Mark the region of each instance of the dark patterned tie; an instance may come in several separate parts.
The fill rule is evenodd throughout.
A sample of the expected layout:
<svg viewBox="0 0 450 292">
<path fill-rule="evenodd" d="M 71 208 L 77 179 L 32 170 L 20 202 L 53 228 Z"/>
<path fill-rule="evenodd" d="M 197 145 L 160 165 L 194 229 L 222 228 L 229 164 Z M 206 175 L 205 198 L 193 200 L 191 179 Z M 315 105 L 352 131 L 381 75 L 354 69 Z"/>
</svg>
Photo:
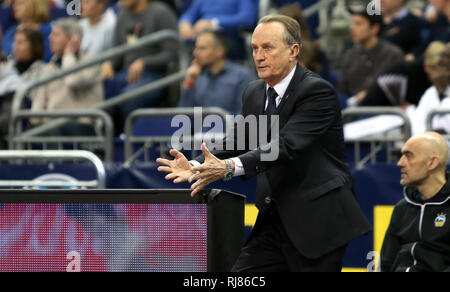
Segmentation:
<svg viewBox="0 0 450 292">
<path fill-rule="evenodd" d="M 257 174 L 256 198 L 255 203 L 259 210 L 261 214 L 265 213 L 270 209 L 271 205 L 271 200 L 272 192 L 265 172 Z M 276 103 L 276 99 L 278 95 L 274 89 L 270 87 L 267 92 L 268 102 L 267 107 L 265 113 L 268 117 L 267 123 L 268 129 L 267 135 L 268 136 L 266 141 L 270 141 L 270 136 L 271 120 L 272 120 L 271 116 L 275 114 L 277 109 Z"/>
<path fill-rule="evenodd" d="M 278 96 L 277 92 L 271 87 L 270 86 L 267 92 L 268 100 L 268 104 L 265 113 L 268 115 L 274 115 L 275 113 L 277 108 L 276 103 L 276 99 Z"/>
</svg>

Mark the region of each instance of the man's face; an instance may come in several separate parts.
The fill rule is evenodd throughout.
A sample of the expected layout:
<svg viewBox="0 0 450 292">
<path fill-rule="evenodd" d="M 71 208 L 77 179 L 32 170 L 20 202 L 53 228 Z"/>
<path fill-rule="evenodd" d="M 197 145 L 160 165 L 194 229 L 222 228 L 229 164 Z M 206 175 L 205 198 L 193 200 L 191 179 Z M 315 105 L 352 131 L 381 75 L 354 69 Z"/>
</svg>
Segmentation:
<svg viewBox="0 0 450 292">
<path fill-rule="evenodd" d="M 391 13 L 398 10 L 402 7 L 404 6 L 404 0 L 381 0 L 381 10 L 382 14 L 387 13 Z"/>
<path fill-rule="evenodd" d="M 49 38 L 50 42 L 50 48 L 53 53 L 59 55 L 59 56 L 63 56 L 65 48 L 70 39 L 69 38 L 60 27 L 53 27 L 52 33 L 51 33 Z"/>
<path fill-rule="evenodd" d="M 352 18 L 352 23 L 350 27 L 350 33 L 354 44 L 359 44 L 363 43 L 369 39 L 373 34 L 372 28 L 369 21 L 367 19 L 360 15 L 354 15 Z"/>
<path fill-rule="evenodd" d="M 404 186 L 417 186 L 421 184 L 429 175 L 428 167 L 429 159 L 426 149 L 424 149 L 423 144 L 416 139 L 410 139 L 405 145 L 402 149 L 402 156 L 399 161 L 397 165 L 401 168 L 401 179 L 400 183 Z"/>
<path fill-rule="evenodd" d="M 252 44 L 253 56 L 259 78 L 263 79 L 271 86 L 273 86 L 282 80 L 288 74 L 292 64 L 296 62 L 296 55 L 293 46 L 288 46 L 283 38 L 285 31 L 283 24 L 276 22 L 272 22 L 258 25 L 255 30 L 252 37 Z"/>
<path fill-rule="evenodd" d="M 95 16 L 100 15 L 103 13 L 104 9 L 104 4 L 100 2 L 97 0 L 82 0 L 81 3 L 81 17 L 86 18 L 92 17 Z"/>
<path fill-rule="evenodd" d="M 208 33 L 200 35 L 197 39 L 195 49 L 193 54 L 197 61 L 199 65 L 203 67 L 208 66 L 212 64 L 217 61 L 223 57 L 223 53 L 221 53 L 218 47 L 215 43 L 212 35 Z"/>
</svg>

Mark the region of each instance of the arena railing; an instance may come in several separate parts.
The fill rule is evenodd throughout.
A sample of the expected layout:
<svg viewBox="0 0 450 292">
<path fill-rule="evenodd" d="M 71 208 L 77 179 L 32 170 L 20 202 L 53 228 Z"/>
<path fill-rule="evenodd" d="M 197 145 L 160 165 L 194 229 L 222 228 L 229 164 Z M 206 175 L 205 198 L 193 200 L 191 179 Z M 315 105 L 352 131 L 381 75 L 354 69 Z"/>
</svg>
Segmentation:
<svg viewBox="0 0 450 292">
<path fill-rule="evenodd" d="M 82 150 L 0 150 L 0 161 L 5 161 L 20 160 L 21 164 L 25 161 L 44 161 L 46 164 L 49 161 L 85 161 L 91 163 L 95 167 L 97 179 L 89 181 L 76 181 L 76 182 L 48 180 L 0 180 L 0 187 L 46 187 L 50 188 L 55 187 L 79 187 L 105 189 L 106 187 L 106 172 L 102 161 L 94 154 L 90 152 Z"/>
<path fill-rule="evenodd" d="M 119 46 L 107 51 L 100 55 L 81 62 L 72 67 L 57 72 L 51 75 L 43 77 L 35 81 L 27 83 L 17 91 L 14 97 L 12 107 L 11 113 L 12 118 L 17 112 L 21 110 L 26 96 L 35 88 L 92 66 L 98 65 L 106 61 L 128 53 L 149 45 L 165 40 L 171 40 L 177 42 L 178 46 L 179 67 L 180 71 L 168 75 L 162 78 L 133 91 L 122 94 L 92 106 L 91 109 L 101 109 L 105 110 L 130 100 L 134 98 L 158 89 L 163 88 L 176 82 L 182 81 L 185 77 L 189 59 L 183 45 L 176 32 L 171 30 L 163 30 L 141 38 L 133 44 Z M 49 121 L 39 126 L 23 132 L 19 130 L 20 134 L 19 138 L 24 138 L 36 136 L 61 126 L 67 123 L 67 119 L 62 118 L 53 121 Z M 13 124 L 9 124 L 9 138 L 14 133 Z M 10 138 L 9 144 L 9 148 L 13 150 L 13 142 Z"/>
<path fill-rule="evenodd" d="M 426 119 L 426 131 L 434 131 L 437 129 L 433 129 L 432 122 L 435 116 L 448 115 L 450 115 L 450 107 L 440 107 L 442 108 L 437 108 L 431 111 L 430 112 L 427 116 Z M 446 139 L 450 139 L 450 133 L 446 134 L 444 134 L 444 136 Z"/>
<path fill-rule="evenodd" d="M 397 149 L 396 146 L 405 142 L 411 137 L 411 126 L 409 118 L 402 109 L 394 107 L 355 107 L 353 108 L 348 108 L 342 111 L 342 118 L 344 125 L 348 120 L 352 121 L 356 119 L 361 119 L 369 117 L 384 115 L 397 116 L 401 118 L 402 124 L 397 128 L 400 128 L 400 132 L 392 131 L 392 129 L 383 132 L 362 137 L 354 138 L 344 137 L 346 143 L 350 144 L 354 144 L 354 153 L 356 168 L 361 170 L 368 161 L 373 164 L 377 163 L 377 154 L 384 149 L 386 150 L 386 163 L 391 164 L 394 160 L 394 153 Z M 361 144 L 369 144 L 369 153 L 363 157 L 361 157 Z"/>
<path fill-rule="evenodd" d="M 234 125 L 234 116 L 228 112 L 218 107 L 211 107 L 197 108 L 170 108 L 148 109 L 140 109 L 133 112 L 127 118 L 125 125 L 125 163 L 128 165 L 134 161 L 142 154 L 144 154 L 144 161 L 148 161 L 146 154 L 148 149 L 159 143 L 162 150 L 167 148 L 167 145 L 172 142 L 172 134 L 162 135 L 140 135 L 138 136 L 133 134 L 133 126 L 137 119 L 167 118 L 176 121 L 172 118 L 183 115 L 189 118 L 193 131 L 193 135 L 186 136 L 182 136 L 183 141 L 176 141 L 182 143 L 192 143 L 196 141 L 203 141 L 203 126 L 208 127 L 203 124 L 204 116 L 210 116 L 217 115 L 224 122 L 222 135 L 228 130 L 232 129 Z M 133 147 L 136 145 L 143 145 L 139 150 L 134 151 Z M 192 155 L 194 156 L 195 152 L 201 149 L 192 149 Z M 172 127 L 175 128 L 180 126 L 179 124 Z"/>
<path fill-rule="evenodd" d="M 63 149 L 65 143 L 72 144 L 73 149 L 77 149 L 78 144 L 89 145 L 85 148 L 93 147 L 89 150 L 99 149 L 103 150 L 105 162 L 113 162 L 114 158 L 113 149 L 114 128 L 112 119 L 106 112 L 96 109 L 84 109 L 82 110 L 63 111 L 51 112 L 41 112 L 19 111 L 14 113 L 11 120 L 13 132 L 9 138 L 14 149 L 19 149 L 32 148 L 33 143 L 41 144 L 44 149 L 48 147 L 48 144 L 56 145 L 58 149 Z M 56 136 L 52 135 L 46 136 L 21 136 L 22 129 L 21 125 L 23 122 L 33 118 L 64 118 L 60 123 L 75 120 L 82 118 L 88 118 L 94 121 L 91 126 L 95 129 L 96 136 Z"/>
</svg>

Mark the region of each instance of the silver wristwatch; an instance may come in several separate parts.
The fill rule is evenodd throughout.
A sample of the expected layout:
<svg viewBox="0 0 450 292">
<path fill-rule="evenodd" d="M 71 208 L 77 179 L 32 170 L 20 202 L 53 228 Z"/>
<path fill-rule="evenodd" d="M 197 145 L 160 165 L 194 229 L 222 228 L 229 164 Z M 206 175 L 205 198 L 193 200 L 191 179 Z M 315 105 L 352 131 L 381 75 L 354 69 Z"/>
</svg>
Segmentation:
<svg viewBox="0 0 450 292">
<path fill-rule="evenodd" d="M 226 165 L 226 173 L 223 179 L 224 181 L 228 181 L 232 179 L 233 177 L 233 173 L 232 164 L 230 159 L 226 159 L 225 161 Z"/>
</svg>

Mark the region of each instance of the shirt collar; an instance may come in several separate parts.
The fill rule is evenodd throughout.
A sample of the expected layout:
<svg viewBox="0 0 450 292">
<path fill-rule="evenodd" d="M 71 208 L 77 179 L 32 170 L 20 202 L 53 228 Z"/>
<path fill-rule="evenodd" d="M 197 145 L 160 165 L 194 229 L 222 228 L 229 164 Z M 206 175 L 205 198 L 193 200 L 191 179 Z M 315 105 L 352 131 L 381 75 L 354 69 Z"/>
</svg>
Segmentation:
<svg viewBox="0 0 450 292">
<path fill-rule="evenodd" d="M 284 96 L 291 81 L 295 73 L 297 66 L 297 64 L 291 71 L 283 80 L 278 83 L 273 87 L 274 89 L 277 93 L 279 97 L 284 97 Z M 266 85 L 266 93 L 270 86 L 267 83 Z"/>
</svg>

